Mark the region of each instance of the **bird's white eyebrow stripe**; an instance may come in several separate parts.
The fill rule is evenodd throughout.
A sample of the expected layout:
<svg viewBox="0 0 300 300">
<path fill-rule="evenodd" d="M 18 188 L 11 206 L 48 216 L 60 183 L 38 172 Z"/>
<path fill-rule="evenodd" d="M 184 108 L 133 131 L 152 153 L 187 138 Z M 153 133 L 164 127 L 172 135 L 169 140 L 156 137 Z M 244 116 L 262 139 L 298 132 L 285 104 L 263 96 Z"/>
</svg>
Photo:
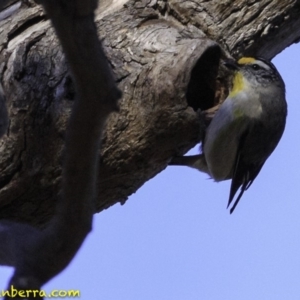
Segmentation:
<svg viewBox="0 0 300 300">
<path fill-rule="evenodd" d="M 251 63 L 252 65 L 255 64 L 256 64 L 260 66 L 264 69 L 269 70 L 271 70 L 271 67 L 267 64 L 260 60 L 256 60 Z"/>
</svg>

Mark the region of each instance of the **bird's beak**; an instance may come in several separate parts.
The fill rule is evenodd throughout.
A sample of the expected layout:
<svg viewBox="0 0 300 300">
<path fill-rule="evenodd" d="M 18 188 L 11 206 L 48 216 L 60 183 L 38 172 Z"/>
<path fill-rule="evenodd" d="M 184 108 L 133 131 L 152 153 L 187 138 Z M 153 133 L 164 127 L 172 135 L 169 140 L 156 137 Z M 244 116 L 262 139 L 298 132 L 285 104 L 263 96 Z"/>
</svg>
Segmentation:
<svg viewBox="0 0 300 300">
<path fill-rule="evenodd" d="M 228 68 L 232 70 L 237 70 L 239 69 L 239 65 L 238 64 L 235 60 L 231 59 L 228 59 L 224 61 L 224 65 Z"/>
</svg>

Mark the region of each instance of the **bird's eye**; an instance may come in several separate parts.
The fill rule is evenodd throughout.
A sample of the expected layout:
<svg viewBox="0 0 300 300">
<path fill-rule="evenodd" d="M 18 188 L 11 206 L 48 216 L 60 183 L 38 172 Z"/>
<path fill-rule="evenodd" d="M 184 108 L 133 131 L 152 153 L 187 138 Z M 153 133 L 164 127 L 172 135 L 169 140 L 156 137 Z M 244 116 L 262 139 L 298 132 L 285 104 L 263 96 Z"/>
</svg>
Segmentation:
<svg viewBox="0 0 300 300">
<path fill-rule="evenodd" d="M 253 64 L 252 67 L 255 71 L 256 70 L 260 69 L 259 65 L 255 64 Z"/>
</svg>

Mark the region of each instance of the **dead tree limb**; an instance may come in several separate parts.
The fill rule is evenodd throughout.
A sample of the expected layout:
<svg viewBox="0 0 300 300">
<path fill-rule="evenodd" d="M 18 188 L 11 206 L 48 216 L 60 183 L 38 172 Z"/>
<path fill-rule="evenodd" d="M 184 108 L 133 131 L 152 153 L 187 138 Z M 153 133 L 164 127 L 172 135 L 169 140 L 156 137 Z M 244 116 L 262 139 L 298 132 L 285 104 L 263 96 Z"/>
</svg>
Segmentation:
<svg viewBox="0 0 300 300">
<path fill-rule="evenodd" d="M 110 116 L 103 138 L 102 156 L 100 162 L 102 169 L 98 182 L 100 191 L 96 205 L 96 211 L 100 211 L 118 202 L 124 203 L 128 197 L 147 181 L 165 168 L 172 156 L 182 154 L 199 142 L 203 131 L 202 121 L 194 110 L 212 108 L 226 93 L 226 83 L 222 75 L 217 73 L 220 56 L 226 52 L 236 57 L 243 55 L 259 55 L 269 59 L 300 38 L 300 0 L 252 1 L 246 0 L 202 1 L 157 0 L 149 1 L 127 0 L 102 0 L 97 11 L 96 22 L 105 50 L 119 87 L 123 92 L 119 114 Z M 42 225 L 53 216 L 57 196 L 60 190 L 62 151 L 65 140 L 65 127 L 74 99 L 74 85 L 69 75 L 62 51 L 46 17 L 41 8 L 32 4 L 30 6 L 22 5 L 0 22 L 0 69 L 11 121 L 8 134 L 0 144 L 0 206 L 0 217 Z"/>
<path fill-rule="evenodd" d="M 9 285 L 26 295 L 26 299 L 40 299 L 31 294 L 25 294 L 31 290 L 38 290 L 44 284 L 65 268 L 73 258 L 86 236 L 91 230 L 93 214 L 95 210 L 95 200 L 97 189 L 97 183 L 99 151 L 102 131 L 107 118 L 110 113 L 117 110 L 117 101 L 121 94 L 117 88 L 110 68 L 101 46 L 94 21 L 94 10 L 97 4 L 97 0 L 84 1 L 52 0 L 41 0 L 44 7 L 54 26 L 67 58 L 76 87 L 76 95 L 66 135 L 66 147 L 64 157 L 62 183 L 62 193 L 59 200 L 55 216 L 44 229 L 37 229 L 29 225 L 14 222 L 4 221 L 0 223 L 0 237 L 1 241 L 0 254 L 0 260 L 1 264 L 15 267 L 15 271 Z M 24 299 L 20 296 L 13 299 Z"/>
</svg>

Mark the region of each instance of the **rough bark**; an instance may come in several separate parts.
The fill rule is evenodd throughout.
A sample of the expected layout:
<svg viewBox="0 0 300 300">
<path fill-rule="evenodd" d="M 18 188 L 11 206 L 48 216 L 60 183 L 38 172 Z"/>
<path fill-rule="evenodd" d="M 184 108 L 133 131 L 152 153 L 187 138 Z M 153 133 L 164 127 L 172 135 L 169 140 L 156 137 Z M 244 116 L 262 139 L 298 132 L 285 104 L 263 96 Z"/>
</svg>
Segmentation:
<svg viewBox="0 0 300 300">
<path fill-rule="evenodd" d="M 62 196 L 57 206 L 55 215 L 44 229 L 38 229 L 32 226 L 16 222 L 0 221 L 0 264 L 14 266 L 14 273 L 10 281 L 8 290 L 15 289 L 10 295 L 6 295 L 4 299 L 42 299 L 45 295 L 41 293 L 35 294 L 45 283 L 64 269 L 73 258 L 91 229 L 97 188 L 98 165 L 101 138 L 106 119 L 114 111 L 118 111 L 118 99 L 122 96 L 117 87 L 111 69 L 106 58 L 99 39 L 94 21 L 94 12 L 97 6 L 97 0 L 76 1 L 62 0 L 37 0 L 42 4 L 49 15 L 69 63 L 71 72 L 76 88 L 76 95 L 67 129 L 62 181 Z"/>
<path fill-rule="evenodd" d="M 118 202 L 122 203 L 144 183 L 166 167 L 172 156 L 182 154 L 199 142 L 203 133 L 203 120 L 195 110 L 212 108 L 225 95 L 227 86 L 222 74 L 216 79 L 220 56 L 230 53 L 235 57 L 246 55 L 259 55 L 270 59 L 290 44 L 298 41 L 300 36 L 300 0 L 258 1 L 242 0 L 212 1 L 182 1 L 176 0 L 160 1 L 112 0 L 100 2 L 96 19 L 99 33 L 119 87 L 123 92 L 120 113 L 110 116 L 102 142 L 101 171 L 99 178 L 99 196 L 97 200 L 97 212 Z M 1 142 L 0 173 L 0 218 L 19 220 L 35 224 L 43 224 L 52 216 L 61 186 L 61 170 L 66 123 L 74 100 L 74 87 L 60 46 L 42 9 L 29 1 L 24 4 L 9 0 L 8 7 L 0 16 L 0 70 L 10 116 L 10 126 L 6 137 Z"/>
</svg>

